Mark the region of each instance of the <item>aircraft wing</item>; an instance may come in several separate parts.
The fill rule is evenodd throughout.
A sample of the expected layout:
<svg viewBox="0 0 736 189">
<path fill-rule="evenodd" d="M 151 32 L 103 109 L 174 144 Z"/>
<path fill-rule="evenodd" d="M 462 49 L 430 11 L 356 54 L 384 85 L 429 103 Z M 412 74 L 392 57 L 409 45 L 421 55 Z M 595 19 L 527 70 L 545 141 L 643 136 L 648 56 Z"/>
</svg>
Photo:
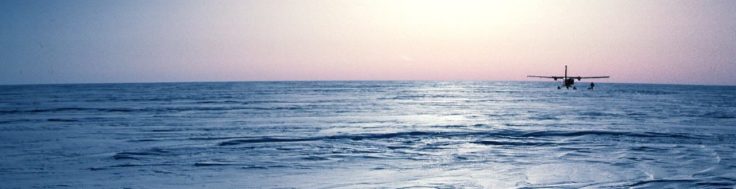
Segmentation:
<svg viewBox="0 0 736 189">
<path fill-rule="evenodd" d="M 587 79 L 597 79 L 606 78 L 610 78 L 610 76 L 593 76 L 583 77 L 577 76 L 579 77 L 574 77 L 572 78 Z"/>
<path fill-rule="evenodd" d="M 555 80 L 563 78 L 563 76 L 539 76 L 533 75 L 529 75 L 526 77 L 540 78 L 544 78 L 555 79 Z"/>
</svg>

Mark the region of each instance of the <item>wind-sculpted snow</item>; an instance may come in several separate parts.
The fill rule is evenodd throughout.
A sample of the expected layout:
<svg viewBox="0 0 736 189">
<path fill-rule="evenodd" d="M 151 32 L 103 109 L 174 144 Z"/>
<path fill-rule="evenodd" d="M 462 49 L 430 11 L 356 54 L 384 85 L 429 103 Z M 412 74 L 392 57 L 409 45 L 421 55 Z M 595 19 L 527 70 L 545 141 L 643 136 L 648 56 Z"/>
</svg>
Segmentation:
<svg viewBox="0 0 736 189">
<path fill-rule="evenodd" d="M 554 82 L 402 82 L 396 81 L 336 82 L 299 82 L 249 82 L 0 86 L 0 178 L 4 181 L 1 188 L 440 188 L 734 188 L 736 181 L 736 87 L 622 84 L 598 84 L 596 90 L 557 90 Z"/>
</svg>

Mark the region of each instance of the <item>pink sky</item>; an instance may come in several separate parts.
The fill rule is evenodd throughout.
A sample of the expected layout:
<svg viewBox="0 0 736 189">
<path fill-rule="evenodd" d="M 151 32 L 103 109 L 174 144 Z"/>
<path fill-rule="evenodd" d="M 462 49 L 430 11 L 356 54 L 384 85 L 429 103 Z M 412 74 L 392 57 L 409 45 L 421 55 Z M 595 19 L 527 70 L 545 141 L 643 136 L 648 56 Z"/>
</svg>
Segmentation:
<svg viewBox="0 0 736 189">
<path fill-rule="evenodd" d="M 714 84 L 736 85 L 736 3 L 731 1 L 466 1 L 413 0 L 345 1 L 301 1 L 297 0 L 221 1 L 128 1 L 99 3 L 95 1 L 75 2 L 77 6 L 64 6 L 63 2 L 21 3 L 0 6 L 5 13 L 0 21 L 11 28 L 2 31 L 3 51 L 0 83 L 115 82 L 282 80 L 527 80 L 526 75 L 562 75 L 563 65 L 569 65 L 571 75 L 611 75 L 607 82 Z"/>
</svg>

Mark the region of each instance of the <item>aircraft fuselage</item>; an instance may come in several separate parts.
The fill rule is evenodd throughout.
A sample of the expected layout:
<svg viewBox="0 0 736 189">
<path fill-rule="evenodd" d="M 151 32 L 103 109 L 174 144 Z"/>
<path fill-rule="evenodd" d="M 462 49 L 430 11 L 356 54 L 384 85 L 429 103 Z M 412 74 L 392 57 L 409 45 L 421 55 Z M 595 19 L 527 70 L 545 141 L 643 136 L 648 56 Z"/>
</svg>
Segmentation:
<svg viewBox="0 0 736 189">
<path fill-rule="evenodd" d="M 564 86 L 567 88 L 573 87 L 573 86 L 575 82 L 574 83 L 574 78 L 566 78 L 565 80 L 564 78 L 563 85 Z"/>
</svg>

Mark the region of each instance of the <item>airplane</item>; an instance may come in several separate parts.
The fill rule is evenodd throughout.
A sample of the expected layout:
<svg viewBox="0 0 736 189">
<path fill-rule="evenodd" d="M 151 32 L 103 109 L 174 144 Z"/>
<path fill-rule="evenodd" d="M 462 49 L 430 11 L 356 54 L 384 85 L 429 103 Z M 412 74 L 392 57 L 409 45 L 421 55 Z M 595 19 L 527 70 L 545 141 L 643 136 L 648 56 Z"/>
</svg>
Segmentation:
<svg viewBox="0 0 736 189">
<path fill-rule="evenodd" d="M 589 77 L 574 76 L 568 77 L 567 72 L 567 65 L 565 65 L 565 69 L 564 76 L 543 76 L 529 75 L 526 77 L 541 78 L 547 78 L 554 79 L 556 82 L 558 79 L 562 79 L 562 86 L 566 87 L 568 89 L 572 87 L 575 91 L 577 89 L 574 85 L 576 78 L 579 82 L 582 79 L 592 79 L 611 78 L 608 76 L 587 76 Z M 594 85 L 592 84 L 591 83 L 591 88 L 588 89 L 592 89 Z M 561 85 L 556 88 L 561 89 Z"/>
</svg>

